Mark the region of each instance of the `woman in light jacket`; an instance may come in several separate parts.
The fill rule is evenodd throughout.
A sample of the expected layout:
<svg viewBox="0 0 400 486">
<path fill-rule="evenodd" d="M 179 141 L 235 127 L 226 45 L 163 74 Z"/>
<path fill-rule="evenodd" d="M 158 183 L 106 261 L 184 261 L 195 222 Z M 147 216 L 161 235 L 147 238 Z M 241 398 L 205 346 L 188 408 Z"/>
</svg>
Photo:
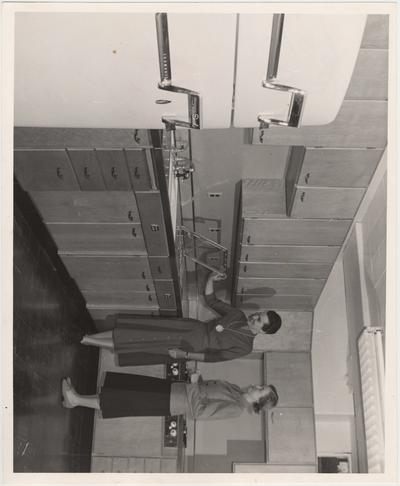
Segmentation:
<svg viewBox="0 0 400 486">
<path fill-rule="evenodd" d="M 191 375 L 191 383 L 181 382 L 172 382 L 168 380 L 153 377 L 120 373 L 107 372 L 103 385 L 98 395 L 80 395 L 74 388 L 69 377 L 62 380 L 63 407 L 70 408 L 81 406 L 101 410 L 103 418 L 182 415 L 195 420 L 211 420 L 231 418 L 239 416 L 246 410 L 251 413 L 258 413 L 262 410 L 275 407 L 278 401 L 278 395 L 274 385 L 252 385 L 242 389 L 238 386 L 222 380 L 202 380 L 198 374 Z"/>
<path fill-rule="evenodd" d="M 81 344 L 98 346 L 113 351 L 118 365 L 123 366 L 154 364 L 165 364 L 170 358 L 212 362 L 216 362 L 234 359 L 244 356 L 252 352 L 254 339 L 257 334 L 274 334 L 281 328 L 281 317 L 273 310 L 257 312 L 248 317 L 241 311 L 215 298 L 213 283 L 226 277 L 212 272 L 207 281 L 204 292 L 206 304 L 220 316 L 206 323 L 195 319 L 172 317 L 154 317 L 123 314 L 111 315 L 107 319 L 114 330 L 85 336 L 82 340 Z"/>
</svg>

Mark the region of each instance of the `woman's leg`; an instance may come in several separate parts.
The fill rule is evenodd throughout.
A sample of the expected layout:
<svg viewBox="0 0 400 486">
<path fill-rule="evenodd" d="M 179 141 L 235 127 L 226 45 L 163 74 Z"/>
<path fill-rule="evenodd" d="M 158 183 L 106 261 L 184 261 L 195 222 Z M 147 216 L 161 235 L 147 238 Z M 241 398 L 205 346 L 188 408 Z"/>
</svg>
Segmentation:
<svg viewBox="0 0 400 486">
<path fill-rule="evenodd" d="M 113 351 L 114 347 L 112 335 L 112 330 L 90 335 L 86 335 L 81 339 L 81 344 L 95 346 Z"/>
<path fill-rule="evenodd" d="M 62 380 L 62 384 L 63 406 L 66 408 L 73 408 L 79 406 L 100 410 L 100 403 L 98 395 L 81 395 L 76 392 L 72 385 L 70 378 L 66 378 Z"/>
</svg>

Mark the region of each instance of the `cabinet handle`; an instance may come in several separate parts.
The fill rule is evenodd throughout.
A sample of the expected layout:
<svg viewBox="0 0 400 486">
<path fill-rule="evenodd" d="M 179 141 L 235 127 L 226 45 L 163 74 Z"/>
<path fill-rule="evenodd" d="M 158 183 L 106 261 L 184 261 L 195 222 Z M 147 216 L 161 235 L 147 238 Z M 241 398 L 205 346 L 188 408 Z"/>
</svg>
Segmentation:
<svg viewBox="0 0 400 486">
<path fill-rule="evenodd" d="M 62 171 L 63 170 L 59 167 L 57 167 L 56 172 L 58 178 L 62 180 L 64 177 Z"/>
<path fill-rule="evenodd" d="M 137 237 L 136 228 L 132 228 L 132 235 L 133 237 Z"/>
<path fill-rule="evenodd" d="M 140 130 L 136 129 L 134 131 L 134 139 L 136 143 L 140 145 L 141 141 L 141 138 L 139 136 L 139 131 Z"/>
<path fill-rule="evenodd" d="M 245 257 L 245 261 L 248 261 L 248 254 L 246 254 Z"/>
<path fill-rule="evenodd" d="M 142 273 L 142 278 L 145 279 L 146 279 L 146 276 L 144 270 Z"/>
<path fill-rule="evenodd" d="M 112 178 L 117 179 L 118 175 L 117 176 L 117 171 L 116 167 L 112 167 L 111 170 L 111 174 Z"/>
<path fill-rule="evenodd" d="M 149 291 L 150 291 L 150 288 L 148 284 L 146 284 L 146 290 Z"/>
<path fill-rule="evenodd" d="M 133 215 L 132 210 L 129 210 L 128 213 L 128 219 L 131 221 L 133 221 L 134 217 L 133 219 Z"/>
<path fill-rule="evenodd" d="M 243 271 L 246 273 L 247 271 L 247 265 L 244 265 Z"/>
<path fill-rule="evenodd" d="M 303 191 L 300 197 L 301 202 L 304 202 L 305 195 L 305 191 L 304 193 Z"/>
<path fill-rule="evenodd" d="M 309 183 L 310 173 L 308 173 L 305 175 L 305 179 L 304 179 L 306 184 L 307 184 Z"/>
<path fill-rule="evenodd" d="M 251 236 L 249 235 L 246 240 L 248 244 L 250 244 Z"/>
<path fill-rule="evenodd" d="M 151 301 L 153 300 L 151 295 L 148 295 L 148 300 Z"/>
<path fill-rule="evenodd" d="M 140 179 L 140 175 L 138 167 L 136 165 L 134 172 L 134 176 L 136 179 Z"/>
<path fill-rule="evenodd" d="M 162 271 L 161 266 L 158 266 L 157 270 L 158 268 L 158 273 L 161 274 L 162 274 Z"/>
<path fill-rule="evenodd" d="M 86 179 L 90 179 L 90 174 L 88 168 L 89 167 L 84 167 L 84 172 L 83 170 L 84 176 Z"/>
</svg>

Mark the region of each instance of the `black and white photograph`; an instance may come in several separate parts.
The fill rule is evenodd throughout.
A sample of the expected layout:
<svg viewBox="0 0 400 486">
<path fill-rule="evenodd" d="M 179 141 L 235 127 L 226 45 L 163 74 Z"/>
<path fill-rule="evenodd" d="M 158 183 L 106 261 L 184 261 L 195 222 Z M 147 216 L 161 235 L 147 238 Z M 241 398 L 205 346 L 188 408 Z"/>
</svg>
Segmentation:
<svg viewBox="0 0 400 486">
<path fill-rule="evenodd" d="M 396 4 L 311 4 L 33 3 L 2 3 L 3 68 L 4 115 L 2 120 L 3 256 L 3 368 L 4 484 L 26 483 L 33 474 L 65 482 L 93 482 L 99 483 L 198 480 L 211 473 L 210 481 L 271 483 L 277 481 L 351 481 L 361 474 L 373 475 L 379 485 L 396 480 L 396 440 L 395 243 L 395 171 L 394 93 Z"/>
</svg>

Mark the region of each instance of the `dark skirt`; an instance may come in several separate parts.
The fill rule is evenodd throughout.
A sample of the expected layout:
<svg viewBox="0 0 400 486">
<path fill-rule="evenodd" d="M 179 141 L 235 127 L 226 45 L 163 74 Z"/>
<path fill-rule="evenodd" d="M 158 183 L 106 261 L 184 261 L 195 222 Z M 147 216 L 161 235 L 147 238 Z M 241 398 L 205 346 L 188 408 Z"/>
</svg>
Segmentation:
<svg viewBox="0 0 400 486">
<path fill-rule="evenodd" d="M 100 401 L 100 406 L 103 418 L 130 417 L 143 416 L 165 416 L 170 415 L 170 404 L 171 382 L 167 380 L 148 376 L 120 373 L 107 372 L 104 382 L 99 395 Z"/>
<path fill-rule="evenodd" d="M 156 364 L 166 364 L 170 358 L 168 349 L 177 348 L 190 352 L 202 352 L 207 328 L 204 323 L 193 319 L 166 317 L 154 317 L 125 314 L 108 315 L 109 324 L 113 327 L 113 336 L 114 352 L 119 366 L 145 365 Z"/>
</svg>

